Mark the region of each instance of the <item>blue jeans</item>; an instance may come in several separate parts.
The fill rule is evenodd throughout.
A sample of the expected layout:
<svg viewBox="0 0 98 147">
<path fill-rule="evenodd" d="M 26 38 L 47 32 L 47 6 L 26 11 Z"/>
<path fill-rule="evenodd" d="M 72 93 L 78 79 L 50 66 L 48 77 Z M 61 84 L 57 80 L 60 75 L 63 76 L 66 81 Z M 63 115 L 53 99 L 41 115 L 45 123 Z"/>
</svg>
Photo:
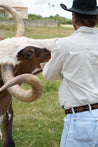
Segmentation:
<svg viewBox="0 0 98 147">
<path fill-rule="evenodd" d="M 70 114 L 66 114 L 68 115 L 64 118 L 64 127 L 62 135 L 60 147 L 98 147 L 98 109 L 94 109 L 96 110 L 93 110 L 82 112 Z"/>
</svg>

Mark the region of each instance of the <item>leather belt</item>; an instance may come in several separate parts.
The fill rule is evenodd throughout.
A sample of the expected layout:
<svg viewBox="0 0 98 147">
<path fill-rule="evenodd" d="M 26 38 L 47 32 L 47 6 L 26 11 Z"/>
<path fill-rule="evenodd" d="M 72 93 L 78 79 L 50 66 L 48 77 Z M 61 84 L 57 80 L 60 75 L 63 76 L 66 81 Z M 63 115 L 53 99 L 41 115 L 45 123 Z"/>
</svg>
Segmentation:
<svg viewBox="0 0 98 147">
<path fill-rule="evenodd" d="M 74 112 L 76 113 L 85 111 L 89 111 L 90 110 L 89 105 L 83 105 L 85 106 L 73 107 Z M 98 109 L 98 103 L 94 104 L 90 104 L 92 111 L 94 109 Z M 73 113 L 72 108 L 68 109 L 66 109 L 65 112 L 65 114 L 69 114 Z"/>
</svg>

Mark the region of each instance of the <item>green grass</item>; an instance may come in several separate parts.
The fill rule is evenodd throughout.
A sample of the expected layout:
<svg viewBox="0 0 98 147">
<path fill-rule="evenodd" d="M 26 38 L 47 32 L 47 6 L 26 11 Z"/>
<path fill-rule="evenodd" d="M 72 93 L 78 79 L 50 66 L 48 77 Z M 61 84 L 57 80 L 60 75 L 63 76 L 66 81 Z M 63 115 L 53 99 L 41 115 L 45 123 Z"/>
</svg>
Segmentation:
<svg viewBox="0 0 98 147">
<path fill-rule="evenodd" d="M 38 38 L 39 39 L 51 38 L 56 37 L 60 37 L 67 36 L 73 33 L 74 31 L 74 29 L 72 28 L 65 27 L 67 28 L 59 27 L 35 27 L 27 26 L 25 27 L 26 29 L 25 36 L 36 39 Z M 16 26 L 12 25 L 13 26 L 0 25 L 0 35 L 1 33 L 0 37 L 4 37 L 5 38 L 10 37 L 14 37 L 16 32 Z"/>
<path fill-rule="evenodd" d="M 16 146 L 21 147 L 59 147 L 61 135 L 63 127 L 63 118 L 65 115 L 63 111 L 60 107 L 58 101 L 58 92 L 60 81 L 54 81 L 48 82 L 44 80 L 41 74 L 38 77 L 40 78 L 43 86 L 43 93 L 41 98 L 36 101 L 32 103 L 24 103 L 14 99 L 13 103 L 14 113 L 13 133 L 13 134 L 16 145 Z M 27 89 L 30 86 L 26 85 L 25 85 Z"/>
<path fill-rule="evenodd" d="M 43 87 L 43 93 L 41 98 L 36 101 L 32 103 L 27 103 L 21 102 L 15 99 L 13 101 L 14 116 L 13 127 L 13 136 L 16 146 L 17 147 L 59 147 L 63 126 L 63 119 L 65 115 L 64 111 L 61 109 L 58 100 L 58 91 L 60 83 L 60 81 L 52 81 L 48 82 L 43 79 L 42 74 L 37 75 L 40 79 L 42 83 Z M 33 38 L 47 38 L 58 37 L 67 36 L 73 33 L 75 29 L 71 28 L 66 28 L 58 27 L 60 28 L 38 27 L 27 27 L 26 25 L 26 36 Z M 15 34 L 16 27 L 14 26 L 2 26 L 4 25 L 0 26 L 1 37 L 7 38 L 8 37 L 13 37 Z M 29 88 L 29 86 L 25 84 L 25 88 Z M 0 147 L 2 142 L 3 141 L 0 141 Z"/>
</svg>

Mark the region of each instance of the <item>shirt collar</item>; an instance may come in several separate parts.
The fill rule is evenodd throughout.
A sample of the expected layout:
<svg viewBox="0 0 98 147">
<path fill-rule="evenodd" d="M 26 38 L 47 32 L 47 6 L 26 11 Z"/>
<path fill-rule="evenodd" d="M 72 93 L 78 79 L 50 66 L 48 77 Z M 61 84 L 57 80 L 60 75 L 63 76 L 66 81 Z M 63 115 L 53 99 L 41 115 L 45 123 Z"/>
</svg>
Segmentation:
<svg viewBox="0 0 98 147">
<path fill-rule="evenodd" d="M 90 33 L 94 33 L 98 32 L 98 29 L 89 27 L 83 26 L 79 28 L 76 32 L 83 32 Z"/>
</svg>

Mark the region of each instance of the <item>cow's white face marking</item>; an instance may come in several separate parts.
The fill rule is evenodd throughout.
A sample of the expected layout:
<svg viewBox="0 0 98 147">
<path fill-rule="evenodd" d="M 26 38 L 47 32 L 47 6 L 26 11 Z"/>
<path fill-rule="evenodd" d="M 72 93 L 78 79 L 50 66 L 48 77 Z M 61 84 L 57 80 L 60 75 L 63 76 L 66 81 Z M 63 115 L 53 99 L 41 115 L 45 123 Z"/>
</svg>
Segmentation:
<svg viewBox="0 0 98 147">
<path fill-rule="evenodd" d="M 32 74 L 33 74 L 41 70 L 43 70 L 44 67 L 47 62 L 42 62 L 44 63 L 40 63 L 40 68 L 36 68 L 33 72 L 32 70 Z"/>
<path fill-rule="evenodd" d="M 31 73 L 33 74 L 41 70 L 41 68 L 37 68 Z"/>
</svg>

